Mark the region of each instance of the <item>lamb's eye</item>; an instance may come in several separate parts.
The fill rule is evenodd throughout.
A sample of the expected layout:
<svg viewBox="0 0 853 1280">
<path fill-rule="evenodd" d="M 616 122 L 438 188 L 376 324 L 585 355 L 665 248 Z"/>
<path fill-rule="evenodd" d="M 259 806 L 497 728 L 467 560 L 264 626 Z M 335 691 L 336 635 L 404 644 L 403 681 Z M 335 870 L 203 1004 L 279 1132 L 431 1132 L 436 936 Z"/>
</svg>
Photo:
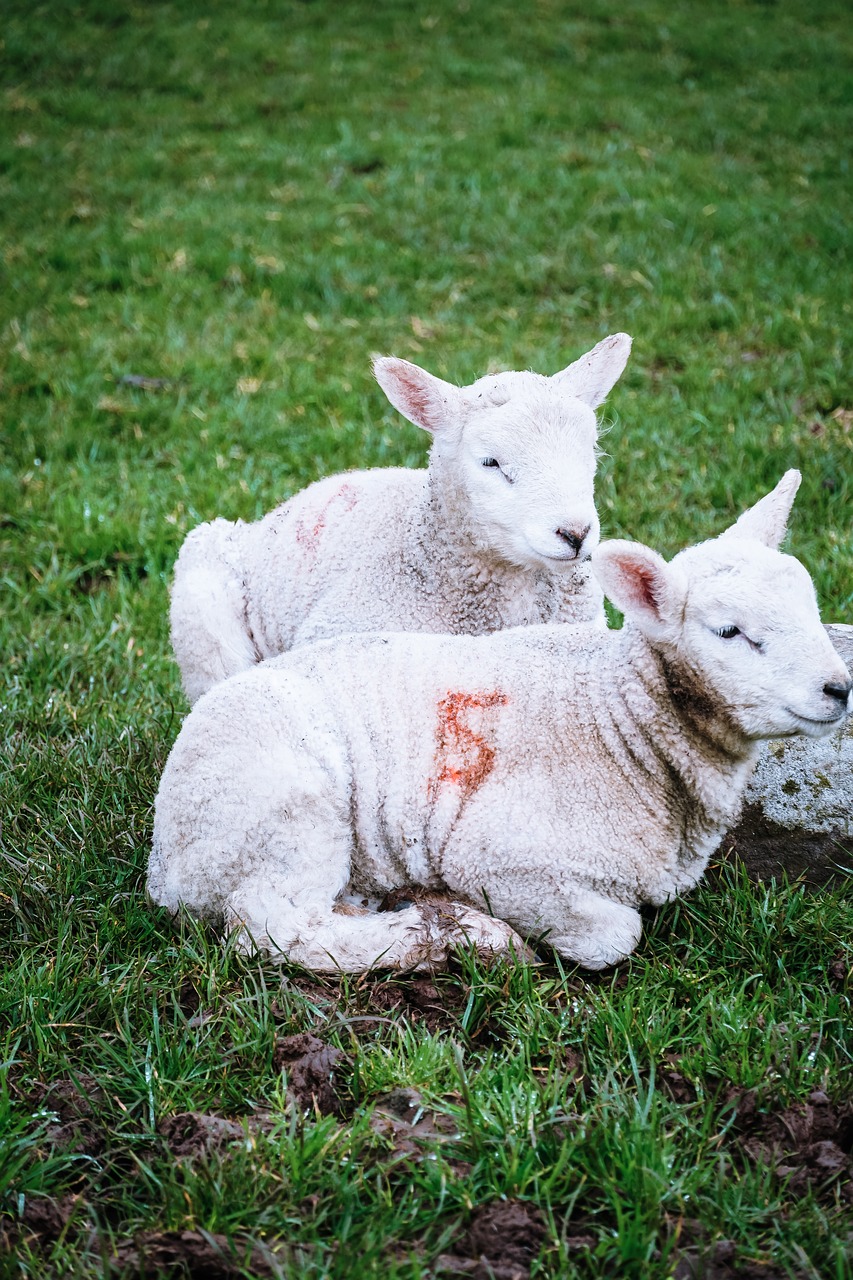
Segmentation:
<svg viewBox="0 0 853 1280">
<path fill-rule="evenodd" d="M 485 457 L 480 460 L 483 467 L 497 469 L 509 485 L 514 484 L 514 476 L 502 467 L 498 460 L 492 457 Z"/>
<path fill-rule="evenodd" d="M 729 625 L 716 629 L 715 630 L 715 634 L 726 640 L 731 639 L 741 634 L 740 630 L 737 626 Z"/>
</svg>

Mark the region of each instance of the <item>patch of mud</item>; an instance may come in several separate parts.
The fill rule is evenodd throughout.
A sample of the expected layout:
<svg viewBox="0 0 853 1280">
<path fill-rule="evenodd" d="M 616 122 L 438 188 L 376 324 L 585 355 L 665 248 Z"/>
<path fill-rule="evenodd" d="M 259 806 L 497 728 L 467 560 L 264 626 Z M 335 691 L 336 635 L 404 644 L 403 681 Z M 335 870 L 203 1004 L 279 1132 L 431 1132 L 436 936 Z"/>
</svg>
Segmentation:
<svg viewBox="0 0 853 1280">
<path fill-rule="evenodd" d="M 421 1159 L 435 1148 L 435 1144 L 451 1142 L 459 1137 L 455 1122 L 449 1117 L 430 1109 L 418 1091 L 412 1088 L 399 1088 L 377 1097 L 370 1119 L 371 1130 L 386 1143 L 391 1160 Z"/>
<path fill-rule="evenodd" d="M 453 1251 L 441 1255 L 434 1261 L 435 1276 L 467 1276 L 475 1280 L 529 1280 L 531 1267 L 548 1235 L 543 1218 L 537 1206 L 521 1201 L 496 1201 L 475 1211 L 467 1228 L 454 1246 Z"/>
<path fill-rule="evenodd" d="M 304 1032 L 277 1039 L 272 1062 L 276 1070 L 285 1072 L 287 1077 L 287 1093 L 294 1105 L 303 1112 L 311 1111 L 318 1114 L 341 1116 L 344 1111 L 344 1101 L 339 1091 L 341 1074 L 349 1064 L 349 1059 L 341 1050 L 327 1044 L 318 1037 L 308 1032 Z"/>
<path fill-rule="evenodd" d="M 11 1225 L 8 1234 L 5 1230 L 0 1237 L 0 1250 L 8 1246 L 8 1253 L 12 1248 L 12 1237 L 22 1243 L 28 1241 L 32 1244 L 49 1245 L 59 1239 L 75 1216 L 83 1212 L 87 1207 L 81 1196 L 70 1194 L 57 1200 L 46 1196 L 27 1197 L 20 1218 Z"/>
<path fill-rule="evenodd" d="M 141 1233 L 132 1241 L 119 1245 L 116 1251 L 107 1261 L 111 1270 L 124 1270 L 132 1266 L 146 1280 L 165 1275 L 179 1275 L 196 1280 L 227 1280 L 250 1273 L 260 1280 L 282 1274 L 281 1265 L 270 1251 L 255 1245 L 249 1250 L 229 1241 L 226 1236 L 198 1230 L 152 1231 Z"/>
<path fill-rule="evenodd" d="M 691 1243 L 679 1253 L 672 1275 L 672 1280 L 807 1280 L 803 1273 L 782 1272 L 770 1264 L 738 1259 L 735 1243 L 729 1240 L 721 1240 L 711 1245 L 703 1245 L 700 1239 L 702 1232 L 701 1224 L 688 1221 L 681 1237 L 686 1241 L 697 1239 L 697 1243 Z"/>
<path fill-rule="evenodd" d="M 582 1054 L 572 1046 L 563 1046 L 562 1051 L 556 1058 L 556 1064 L 565 1075 L 572 1079 L 581 1092 L 585 1092 L 585 1083 L 587 1076 L 586 1062 Z"/>
<path fill-rule="evenodd" d="M 321 976 L 305 971 L 295 969 L 282 978 L 282 990 L 286 993 L 294 993 L 311 1001 L 326 1012 L 331 1005 L 337 1005 L 341 998 L 340 981 L 330 977 L 325 979 Z M 274 1016 L 288 1019 L 293 1015 L 274 1001 L 270 1009 Z"/>
<path fill-rule="evenodd" d="M 105 1094 L 93 1079 L 87 1076 L 80 1076 L 76 1080 L 66 1079 L 47 1084 L 37 1083 L 30 1088 L 22 1100 L 35 1115 L 42 1114 L 47 1121 L 45 1139 L 54 1150 L 96 1157 L 102 1155 L 107 1146 L 107 1137 L 100 1122 L 108 1107 Z"/>
<path fill-rule="evenodd" d="M 185 979 L 176 993 L 176 1002 L 181 1012 L 191 1023 L 202 1014 L 200 995 L 191 979 Z"/>
<path fill-rule="evenodd" d="M 184 1112 L 162 1119 L 157 1126 L 158 1132 L 175 1159 L 190 1159 L 219 1152 L 236 1143 L 245 1143 L 252 1135 L 269 1131 L 271 1120 L 269 1113 L 258 1113 L 238 1119 L 227 1119 L 210 1113 L 194 1112 Z"/>
<path fill-rule="evenodd" d="M 668 1055 L 665 1061 L 658 1066 L 656 1076 L 658 1087 L 670 1100 L 682 1105 L 687 1105 L 696 1101 L 697 1097 L 697 1090 L 691 1081 L 680 1072 L 679 1067 L 682 1061 L 675 1055 Z"/>
<path fill-rule="evenodd" d="M 411 978 L 381 981 L 361 986 L 358 995 L 358 1008 L 368 1016 L 374 1012 L 383 1016 L 398 1014 L 412 1024 L 422 1026 L 432 1034 L 445 1030 L 456 1028 L 466 1000 L 465 992 L 451 983 L 436 984 L 432 978 Z"/>
<path fill-rule="evenodd" d="M 753 1163 L 769 1166 L 778 1178 L 788 1180 L 788 1191 L 799 1196 L 811 1186 L 818 1192 L 839 1183 L 842 1197 L 853 1205 L 853 1098 L 836 1104 L 821 1090 L 812 1092 L 806 1101 L 781 1110 L 766 1112 L 759 1110 L 757 1091 L 729 1086 L 722 1094 L 723 1113 L 734 1111 L 732 1129 L 738 1149 Z"/>
</svg>

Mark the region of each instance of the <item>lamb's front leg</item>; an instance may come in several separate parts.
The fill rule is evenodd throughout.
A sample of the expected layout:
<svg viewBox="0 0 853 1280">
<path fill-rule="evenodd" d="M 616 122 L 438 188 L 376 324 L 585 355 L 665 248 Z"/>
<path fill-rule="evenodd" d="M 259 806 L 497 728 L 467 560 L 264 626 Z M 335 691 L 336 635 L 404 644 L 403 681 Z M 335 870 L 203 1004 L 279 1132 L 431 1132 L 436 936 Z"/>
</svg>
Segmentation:
<svg viewBox="0 0 853 1280">
<path fill-rule="evenodd" d="M 566 879 L 557 880 L 551 867 L 538 867 L 533 858 L 514 852 L 509 856 L 490 859 L 490 875 L 484 884 L 476 885 L 470 864 L 451 867 L 446 861 L 443 869 L 446 879 L 457 891 L 462 890 L 470 899 L 482 896 L 496 916 L 506 921 L 527 938 L 540 936 L 561 955 L 589 969 L 600 969 L 624 959 L 635 949 L 642 933 L 642 922 L 638 911 Z"/>
<path fill-rule="evenodd" d="M 560 906 L 554 928 L 548 934 L 546 940 L 559 954 L 591 970 L 598 970 L 617 963 L 631 954 L 639 942 L 642 931 L 642 919 L 636 909 L 614 901 L 592 891 L 584 890 L 567 896 Z"/>
<path fill-rule="evenodd" d="M 342 972 L 361 973 L 375 967 L 400 971 L 431 970 L 443 967 L 455 946 L 475 945 L 484 959 L 512 952 L 519 956 L 527 950 L 518 935 L 504 922 L 447 899 L 427 899 L 392 912 L 367 911 L 334 901 L 324 890 L 296 890 L 292 882 L 277 883 L 266 878 L 255 884 L 247 880 L 231 897 L 226 912 L 227 928 L 238 933 L 238 946 L 249 951 L 256 947 L 317 972 L 330 973 Z"/>
</svg>

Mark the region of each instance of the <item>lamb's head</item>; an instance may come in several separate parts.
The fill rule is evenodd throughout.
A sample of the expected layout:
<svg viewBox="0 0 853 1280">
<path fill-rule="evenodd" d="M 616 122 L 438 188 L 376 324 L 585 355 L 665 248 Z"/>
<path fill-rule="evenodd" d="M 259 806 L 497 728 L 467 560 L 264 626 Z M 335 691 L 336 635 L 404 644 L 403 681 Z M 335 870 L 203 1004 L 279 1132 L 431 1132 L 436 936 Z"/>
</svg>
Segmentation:
<svg viewBox="0 0 853 1280">
<path fill-rule="evenodd" d="M 399 358 L 384 357 L 374 360 L 374 374 L 391 402 L 406 418 L 434 435 L 430 465 L 449 508 L 481 550 L 492 553 L 496 559 L 524 567 L 542 565 L 554 569 L 590 555 L 599 538 L 599 523 L 594 503 L 594 479 L 597 461 L 597 422 L 594 410 L 601 404 L 625 367 L 632 343 L 627 334 L 609 336 L 568 368 L 550 377 L 530 372 L 508 372 L 485 376 L 468 387 L 456 387 Z"/>
<path fill-rule="evenodd" d="M 609 598 L 663 656 L 687 699 L 693 697 L 696 708 L 729 721 L 748 740 L 802 734 L 819 737 L 838 727 L 851 709 L 852 679 L 821 625 L 814 588 L 809 574 L 796 559 L 778 551 L 800 478 L 799 471 L 788 471 L 776 487 L 719 537 L 681 552 L 669 563 L 641 544 L 617 541 L 603 543 L 593 558 L 593 568 Z"/>
</svg>

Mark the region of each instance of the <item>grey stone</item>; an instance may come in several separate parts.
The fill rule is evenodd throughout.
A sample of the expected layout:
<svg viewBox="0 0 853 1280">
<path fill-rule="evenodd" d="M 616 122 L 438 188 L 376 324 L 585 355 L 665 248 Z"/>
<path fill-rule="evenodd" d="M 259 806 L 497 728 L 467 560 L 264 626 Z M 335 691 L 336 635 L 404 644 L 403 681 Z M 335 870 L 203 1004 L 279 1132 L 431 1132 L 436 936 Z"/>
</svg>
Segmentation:
<svg viewBox="0 0 853 1280">
<path fill-rule="evenodd" d="M 794 738 L 765 744 L 747 793 L 740 822 L 723 840 L 722 855 L 742 860 L 751 876 L 762 880 L 785 872 L 792 877 L 802 876 L 811 883 L 822 883 L 837 876 L 853 873 L 853 716 L 841 731 L 822 739 Z M 853 626 L 836 624 L 826 627 L 834 646 L 853 672 Z"/>
</svg>

